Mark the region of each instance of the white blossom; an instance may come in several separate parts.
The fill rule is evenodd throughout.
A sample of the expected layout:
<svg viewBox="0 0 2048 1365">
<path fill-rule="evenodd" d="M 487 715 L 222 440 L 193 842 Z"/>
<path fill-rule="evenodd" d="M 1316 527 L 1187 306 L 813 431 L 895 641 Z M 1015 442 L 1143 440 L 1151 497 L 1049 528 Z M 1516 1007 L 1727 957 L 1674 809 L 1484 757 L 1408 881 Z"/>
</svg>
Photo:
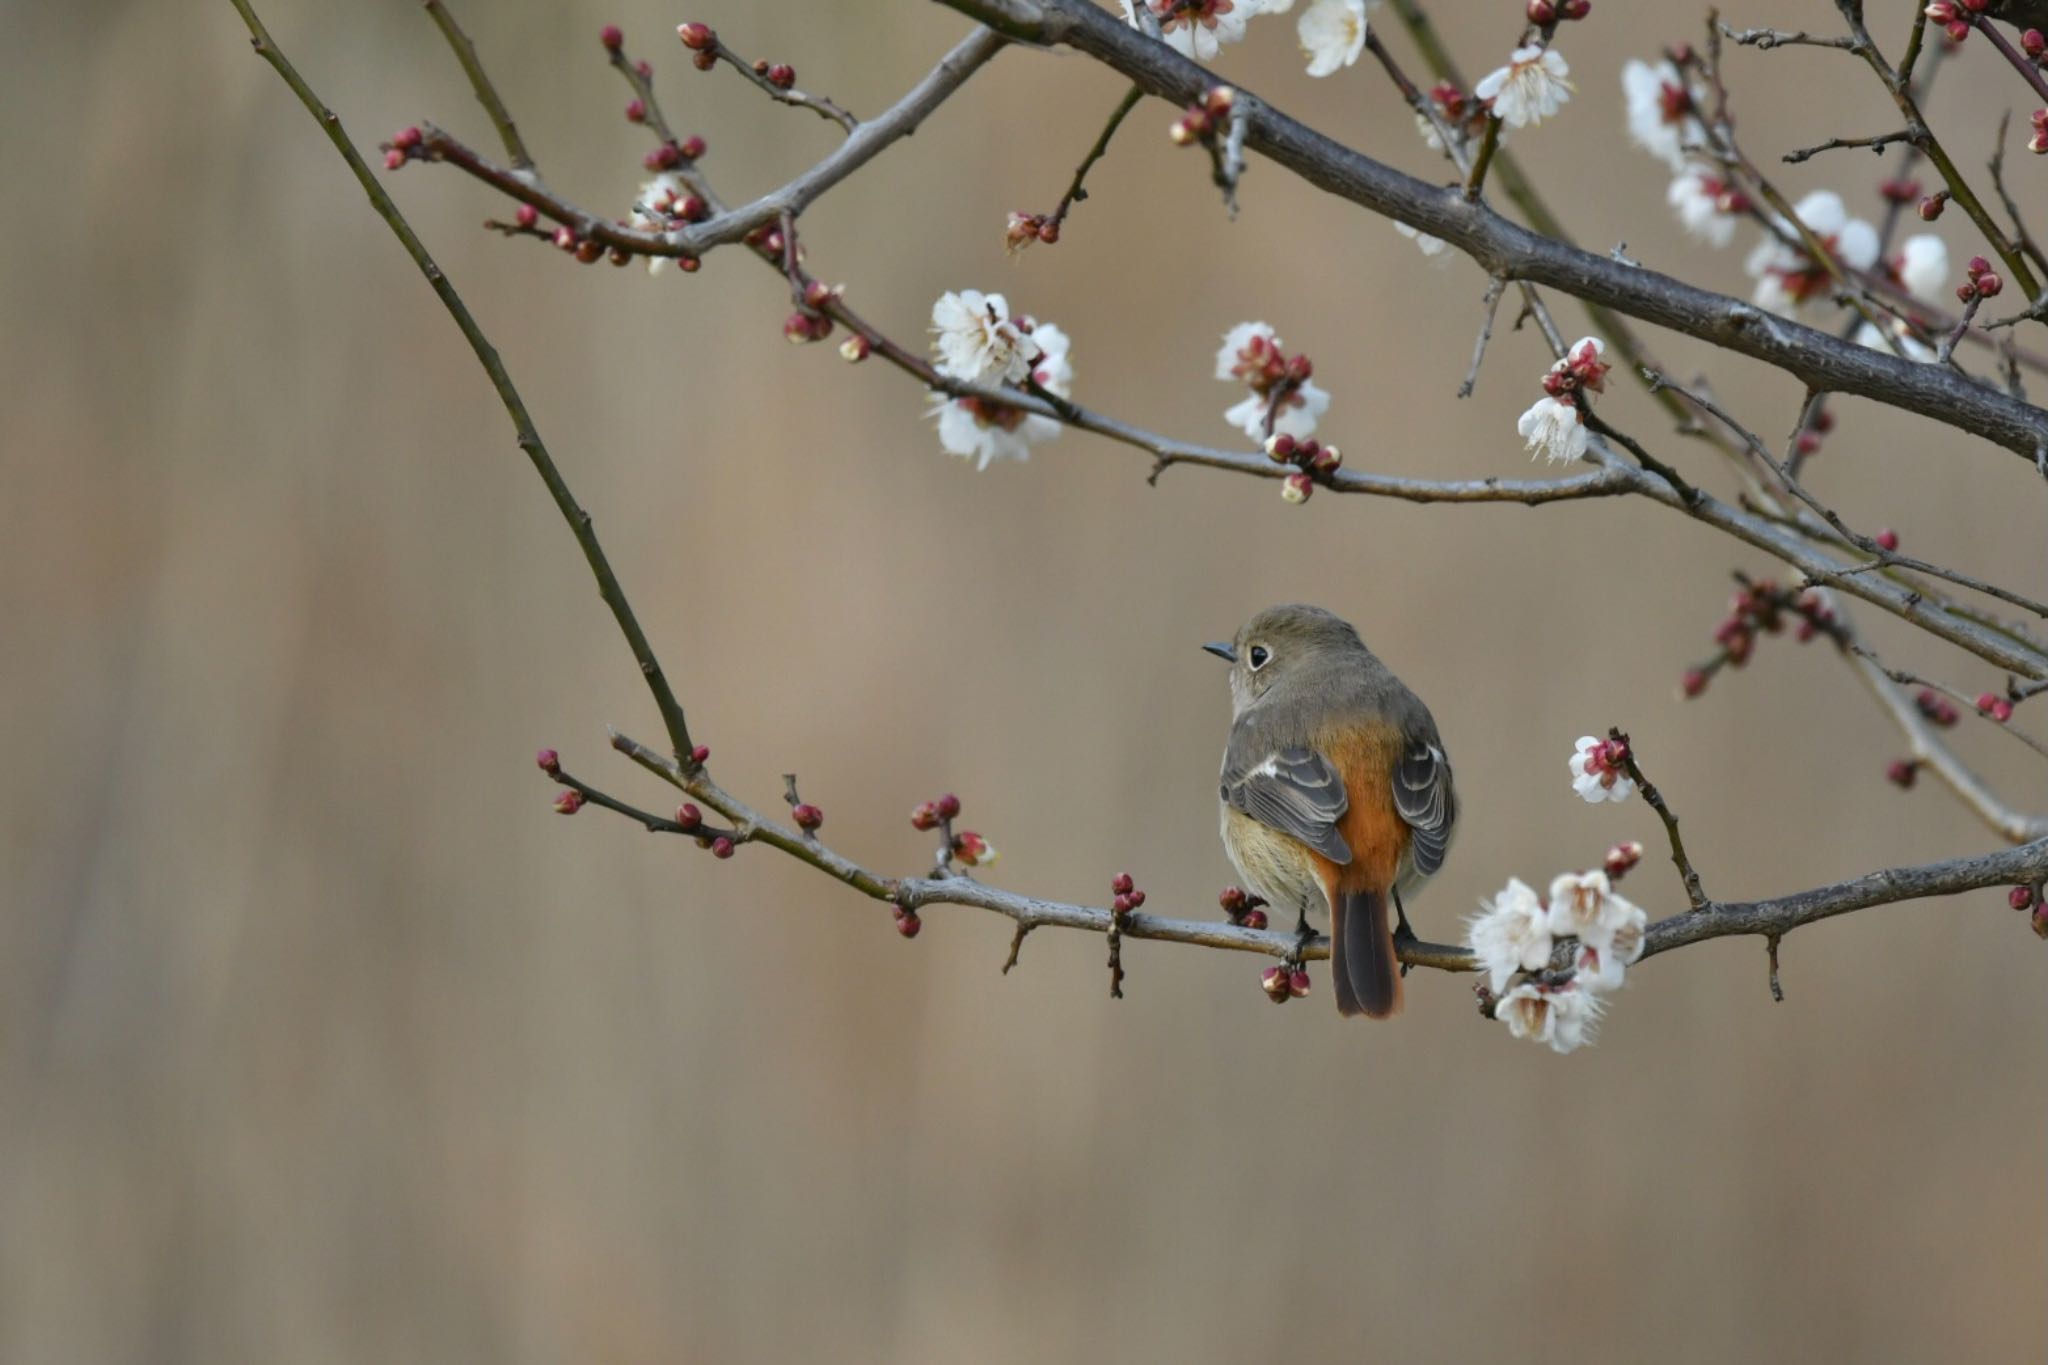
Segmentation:
<svg viewBox="0 0 2048 1365">
<path fill-rule="evenodd" d="M 1249 20 L 1262 14 L 1286 12 L 1294 0 L 1194 0 L 1170 7 L 1169 13 L 1161 14 L 1162 5 L 1143 0 L 1151 8 L 1165 42 L 1184 55 L 1206 61 L 1216 56 L 1222 44 L 1243 40 Z M 1145 28 L 1133 0 L 1120 0 L 1124 19 L 1132 28 Z"/>
<path fill-rule="evenodd" d="M 1624 65 L 1622 74 L 1630 135 L 1636 143 L 1678 171 L 1685 168 L 1687 150 L 1700 148 L 1706 141 L 1706 130 L 1696 114 L 1703 94 L 1693 87 L 1675 65 L 1666 60 L 1654 64 L 1632 59 Z"/>
<path fill-rule="evenodd" d="M 1518 420 L 1517 429 L 1534 457 L 1541 455 L 1553 462 L 1568 462 L 1583 458 L 1588 446 L 1588 433 L 1576 405 L 1546 395 L 1524 412 Z"/>
<path fill-rule="evenodd" d="M 1242 322 L 1232 327 L 1225 335 L 1217 353 L 1215 378 L 1226 381 L 1246 379 L 1249 367 L 1263 365 L 1267 354 L 1280 352 L 1281 344 L 1274 328 L 1263 322 Z"/>
<path fill-rule="evenodd" d="M 1310 380 L 1302 382 L 1284 398 L 1273 422 L 1272 433 L 1289 435 L 1299 441 L 1314 434 L 1321 416 L 1330 406 L 1331 395 Z M 1254 440 L 1263 442 L 1268 434 L 1265 423 L 1271 400 L 1269 395 L 1253 392 L 1223 413 L 1225 420 Z"/>
<path fill-rule="evenodd" d="M 1570 936 L 1604 942 L 1609 938 L 1607 904 L 1611 897 L 1611 882 L 1603 870 L 1560 874 L 1549 887 L 1548 924 L 1552 934 L 1559 937 Z"/>
<path fill-rule="evenodd" d="M 1437 257 L 1446 250 L 1448 244 L 1442 239 L 1421 231 L 1406 223 L 1395 220 L 1393 226 L 1400 234 L 1414 241 L 1419 250 L 1427 257 Z"/>
<path fill-rule="evenodd" d="M 1625 767 L 1613 758 L 1610 743 L 1593 736 L 1582 736 L 1575 742 L 1575 750 L 1569 762 L 1573 788 L 1587 802 L 1596 804 L 1602 801 L 1622 802 L 1635 791 L 1635 783 L 1627 774 Z"/>
<path fill-rule="evenodd" d="M 1932 363 L 1937 357 L 1937 351 L 1914 336 L 1905 321 L 1895 318 L 1888 318 L 1883 331 L 1868 322 L 1861 323 L 1852 339 L 1858 344 L 1888 354 L 1896 354 L 1920 363 Z"/>
<path fill-rule="evenodd" d="M 1569 984 L 1557 988 L 1525 983 L 1514 988 L 1496 1004 L 1495 1015 L 1505 1023 L 1512 1036 L 1546 1044 L 1558 1053 L 1567 1053 L 1592 1040 L 1604 1005 L 1595 995 Z"/>
<path fill-rule="evenodd" d="M 1569 65 L 1556 50 L 1531 45 L 1514 50 L 1507 65 L 1484 76 L 1473 91 L 1477 98 L 1491 102 L 1492 113 L 1509 127 L 1530 126 L 1556 114 L 1569 99 L 1574 88 L 1569 79 Z"/>
<path fill-rule="evenodd" d="M 1710 164 L 1694 160 L 1686 164 L 1673 179 L 1667 192 L 1667 202 L 1675 211 L 1682 225 L 1691 235 L 1718 248 L 1725 248 L 1733 237 L 1736 226 L 1736 216 L 1727 209 L 1729 187 Z"/>
<path fill-rule="evenodd" d="M 1779 233 L 1766 236 L 1751 253 L 1744 268 L 1757 282 L 1752 301 L 1763 310 L 1789 317 L 1803 304 L 1832 297 L 1835 285 L 1824 264 L 1813 258 L 1797 240 L 1797 229 L 1792 223 L 1779 223 Z M 1880 250 L 1877 230 L 1864 220 L 1850 218 L 1838 193 L 1824 190 L 1810 193 L 1794 207 L 1797 218 L 1844 268 L 1854 271 L 1868 270 L 1876 263 Z"/>
<path fill-rule="evenodd" d="M 1297 22 L 1297 33 L 1303 55 L 1309 59 L 1307 74 L 1311 77 L 1325 77 L 1355 63 L 1363 50 L 1367 29 L 1367 0 L 1312 0 Z"/>
<path fill-rule="evenodd" d="M 943 294 L 933 305 L 931 317 L 940 373 L 966 382 L 990 384 L 1021 381 L 1030 370 L 1033 350 L 1009 312 L 1004 295 L 965 290 Z"/>
<path fill-rule="evenodd" d="M 1062 429 L 1057 420 L 1007 405 L 974 398 L 960 399 L 937 395 L 931 414 L 937 417 L 940 446 L 947 453 L 973 459 L 982 471 L 997 460 L 1027 460 L 1031 446 L 1056 438 Z M 1039 323 L 1023 340 L 1024 349 L 1037 348 L 1025 371 L 1042 387 L 1061 397 L 1070 396 L 1073 378 L 1069 337 L 1053 323 Z"/>
<path fill-rule="evenodd" d="M 1941 301 L 1949 283 L 1949 259 L 1945 242 L 1938 235 L 1923 233 L 1908 238 L 1903 245 L 1899 265 L 1900 281 L 1914 297 L 1925 302 Z"/>
<path fill-rule="evenodd" d="M 1533 888 L 1513 877 L 1480 914 L 1467 921 L 1466 942 L 1476 956 L 1493 992 L 1500 995 L 1516 972 L 1541 970 L 1549 961 L 1553 942 L 1546 910 Z"/>
<path fill-rule="evenodd" d="M 1648 913 L 1618 896 L 1610 895 L 1604 898 L 1598 940 L 1582 939 L 1574 962 L 1574 980 L 1586 990 L 1604 992 L 1619 988 L 1624 979 L 1626 968 L 1640 959 L 1644 948 Z"/>
</svg>

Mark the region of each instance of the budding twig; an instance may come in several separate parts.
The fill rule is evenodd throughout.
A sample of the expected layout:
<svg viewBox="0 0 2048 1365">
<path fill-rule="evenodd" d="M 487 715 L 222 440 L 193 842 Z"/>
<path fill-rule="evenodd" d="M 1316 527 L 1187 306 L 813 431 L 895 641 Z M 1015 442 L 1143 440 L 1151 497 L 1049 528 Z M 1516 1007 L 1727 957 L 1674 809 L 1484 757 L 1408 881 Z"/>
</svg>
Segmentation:
<svg viewBox="0 0 2048 1365">
<path fill-rule="evenodd" d="M 1492 332 L 1499 304 L 1508 283 L 1504 275 L 1491 275 L 1482 303 L 1482 322 L 1474 347 L 1473 355 L 1465 377 L 1457 392 L 1459 398 L 1469 397 L 1474 390 L 1478 376 Z"/>
<path fill-rule="evenodd" d="M 443 34 L 470 82 L 476 97 L 487 113 L 503 144 L 513 169 L 520 172 L 530 171 L 534 163 L 508 110 L 482 65 L 472 41 L 441 0 L 425 0 L 424 9 Z"/>
<path fill-rule="evenodd" d="M 1865 148 L 1881 155 L 1885 147 L 1894 143 L 1912 141 L 1913 135 L 1910 130 L 1900 130 L 1872 136 L 1857 138 L 1830 138 L 1820 143 L 1783 154 L 1780 160 L 1793 164 L 1803 163 L 1822 152 L 1839 149 Z"/>
<path fill-rule="evenodd" d="M 1683 883 L 1693 912 L 1697 913 L 1709 910 L 1711 905 L 1702 888 L 1700 876 L 1687 854 L 1681 837 L 1678 820 L 1658 790 L 1644 774 L 1629 736 L 1617 728 L 1609 728 L 1609 740 L 1622 746 L 1624 765 L 1628 775 L 1665 827 L 1672 861 Z"/>
</svg>

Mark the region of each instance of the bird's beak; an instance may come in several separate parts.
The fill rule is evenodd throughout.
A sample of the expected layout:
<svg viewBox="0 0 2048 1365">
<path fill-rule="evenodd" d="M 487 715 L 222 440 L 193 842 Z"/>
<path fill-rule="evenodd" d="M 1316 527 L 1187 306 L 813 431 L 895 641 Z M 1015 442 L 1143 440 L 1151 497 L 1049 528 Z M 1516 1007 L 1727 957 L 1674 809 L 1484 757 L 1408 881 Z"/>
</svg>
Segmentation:
<svg viewBox="0 0 2048 1365">
<path fill-rule="evenodd" d="M 1237 657 L 1233 645 L 1228 642 L 1211 642 L 1202 645 L 1202 649 L 1226 661 L 1235 662 Z"/>
</svg>

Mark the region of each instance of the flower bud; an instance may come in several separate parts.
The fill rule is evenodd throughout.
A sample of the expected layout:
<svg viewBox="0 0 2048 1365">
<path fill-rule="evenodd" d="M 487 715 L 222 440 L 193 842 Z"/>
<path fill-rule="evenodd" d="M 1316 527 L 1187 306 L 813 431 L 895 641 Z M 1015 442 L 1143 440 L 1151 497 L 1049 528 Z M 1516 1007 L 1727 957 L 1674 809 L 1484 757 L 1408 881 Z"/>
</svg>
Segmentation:
<svg viewBox="0 0 2048 1365">
<path fill-rule="evenodd" d="M 2002 290 L 2002 279 L 1997 273 L 1987 271 L 1976 278 L 1975 282 L 1976 290 L 1979 296 L 1985 298 L 1996 297 Z"/>
<path fill-rule="evenodd" d="M 1548 0 L 1528 0 L 1525 11 L 1528 23 L 1540 27 L 1547 27 L 1557 22 L 1558 16 L 1556 7 Z"/>
<path fill-rule="evenodd" d="M 1289 358 L 1286 364 L 1286 375 L 1289 380 L 1298 383 L 1305 382 L 1313 376 L 1314 368 L 1311 358 L 1305 354 L 1298 354 Z"/>
<path fill-rule="evenodd" d="M 2008 894 L 2008 904 L 2014 911 L 2025 911 L 2033 909 L 2038 902 L 2034 886 L 2022 884 L 2011 887 Z"/>
<path fill-rule="evenodd" d="M 687 833 L 698 829 L 702 823 L 702 812 L 694 803 L 684 803 L 677 808 L 675 822 L 683 832 Z"/>
<path fill-rule="evenodd" d="M 1210 116 L 1219 117 L 1227 114 L 1235 104 L 1237 92 L 1229 86 L 1217 86 L 1209 89 L 1203 98 L 1203 108 Z"/>
<path fill-rule="evenodd" d="M 1244 912 L 1250 898 L 1242 889 L 1235 886 L 1227 886 L 1218 896 L 1219 905 L 1228 916 L 1235 920 Z"/>
<path fill-rule="evenodd" d="M 643 100 L 636 98 L 629 101 L 625 108 L 625 116 L 628 122 L 636 124 L 641 124 L 645 122 L 646 114 L 646 107 Z"/>
<path fill-rule="evenodd" d="M 2021 48 L 2029 57 L 2039 60 L 2048 50 L 2048 38 L 2041 30 L 2031 28 L 2024 31 L 2021 36 Z"/>
<path fill-rule="evenodd" d="M 1889 528 L 1880 530 L 1874 538 L 1875 542 L 1879 547 L 1888 552 L 1894 552 L 1899 548 L 1900 538 L 1896 531 Z"/>
<path fill-rule="evenodd" d="M 707 762 L 711 752 L 708 746 L 702 744 L 693 747 L 689 755 L 689 760 L 692 764 L 700 766 Z"/>
<path fill-rule="evenodd" d="M 1995 693 L 1987 691 L 1980 694 L 1975 704 L 1979 711 L 1989 715 L 2000 700 Z"/>
<path fill-rule="evenodd" d="M 1268 920 L 1265 909 L 1255 907 L 1246 911 L 1242 916 L 1241 923 L 1243 927 L 1254 930 L 1263 931 L 1268 927 Z"/>
<path fill-rule="evenodd" d="M 1113 878 L 1111 885 L 1113 893 L 1119 895 L 1128 895 L 1134 888 L 1134 879 L 1127 873 L 1121 873 Z"/>
<path fill-rule="evenodd" d="M 604 244 L 592 237 L 578 243 L 574 253 L 577 260 L 586 264 L 593 263 L 605 253 Z"/>
<path fill-rule="evenodd" d="M 734 843 L 730 837 L 721 835 L 713 839 L 710 850 L 717 859 L 728 859 L 732 857 L 734 852 Z"/>
<path fill-rule="evenodd" d="M 708 217 L 710 212 L 708 202 L 701 196 L 694 194 L 687 194 L 675 203 L 673 210 L 676 216 L 688 222 L 699 222 Z"/>
<path fill-rule="evenodd" d="M 706 53 L 715 49 L 717 42 L 715 32 L 706 24 L 699 22 L 687 22 L 678 26 L 677 32 L 680 40 L 686 48 L 699 53 Z"/>
<path fill-rule="evenodd" d="M 515 211 L 515 222 L 520 228 L 530 230 L 534 228 L 538 220 L 538 211 L 533 205 L 521 203 Z"/>
<path fill-rule="evenodd" d="M 1298 998 L 1307 996 L 1310 992 L 1312 984 L 1310 976 L 1305 969 L 1297 967 L 1288 976 L 1288 989 L 1291 996 Z"/>
<path fill-rule="evenodd" d="M 1289 974 L 1286 968 L 1277 966 L 1266 969 L 1262 974 L 1262 989 L 1276 1003 L 1286 1003 L 1291 997 Z"/>
<path fill-rule="evenodd" d="M 603 27 L 600 34 L 602 46 L 607 50 L 616 53 L 623 47 L 623 34 L 619 26 L 607 24 Z"/>
<path fill-rule="evenodd" d="M 1611 880 L 1618 880 L 1640 863 L 1644 850 L 1640 842 L 1631 840 L 1616 844 L 1608 850 L 1604 860 L 1604 869 Z"/>
<path fill-rule="evenodd" d="M 2012 705 L 2007 699 L 2001 698 L 1996 700 L 1990 710 L 1991 718 L 2002 724 L 2010 721 L 2015 710 Z"/>
<path fill-rule="evenodd" d="M 854 334 L 841 344 L 839 352 L 843 358 L 850 362 L 857 363 L 866 359 L 871 352 L 871 344 L 865 336 Z"/>
<path fill-rule="evenodd" d="M 914 808 L 910 818 L 914 829 L 928 831 L 936 828 L 940 822 L 934 804 L 926 801 Z"/>
<path fill-rule="evenodd" d="M 585 805 L 585 797 L 578 791 L 566 788 L 559 792 L 553 803 L 554 811 L 564 815 L 574 815 Z"/>
<path fill-rule="evenodd" d="M 951 793 L 945 793 L 935 804 L 936 813 L 943 819 L 954 819 L 961 813 L 961 802 L 957 796 Z"/>
<path fill-rule="evenodd" d="M 684 138 L 677 148 L 684 159 L 695 161 L 702 158 L 707 152 L 707 144 L 703 137 L 694 134 Z"/>
<path fill-rule="evenodd" d="M 2048 904 L 2037 905 L 2030 920 L 2030 926 L 2037 937 L 2048 939 Z"/>
<path fill-rule="evenodd" d="M 1942 191 L 1920 200 L 1917 210 L 1919 216 L 1923 221 L 1930 222 L 1936 221 L 1941 215 L 1948 199 L 1948 192 Z"/>
<path fill-rule="evenodd" d="M 1879 194 L 1888 202 L 1902 205 L 1912 203 L 1922 198 L 1922 186 L 1918 180 L 1907 177 L 1893 177 L 1882 181 L 1879 187 Z"/>
<path fill-rule="evenodd" d="M 1296 453 L 1297 445 L 1295 438 L 1287 433 L 1278 433 L 1266 439 L 1264 450 L 1268 457 L 1278 463 L 1289 463 Z"/>
<path fill-rule="evenodd" d="M 1709 682 L 1709 676 L 1705 671 L 1698 669 L 1688 669 L 1681 677 L 1681 693 L 1686 698 L 1696 698 L 1706 690 Z"/>
<path fill-rule="evenodd" d="M 812 316 L 802 311 L 797 311 L 790 314 L 783 325 L 782 332 L 786 340 L 794 344 L 803 344 L 814 340 Z"/>
<path fill-rule="evenodd" d="M 386 171 L 394 171 L 402 167 L 405 163 L 407 158 L 404 152 L 394 147 L 386 152 L 383 163 Z"/>
<path fill-rule="evenodd" d="M 1914 786 L 1917 776 L 1918 763 L 1909 759 L 1895 759 L 1886 768 L 1886 779 L 1903 790 L 1909 790 Z"/>
<path fill-rule="evenodd" d="M 914 939 L 920 931 L 922 926 L 919 916 L 913 911 L 903 911 L 899 909 L 896 921 L 897 932 L 906 939 Z"/>
<path fill-rule="evenodd" d="M 822 826 L 823 816 L 821 809 L 813 804 L 801 803 L 792 808 L 792 816 L 798 826 L 805 831 L 814 831 Z"/>
<path fill-rule="evenodd" d="M 1559 9 L 1559 17 L 1564 20 L 1581 21 L 1590 16 L 1591 0 L 1564 0 Z"/>
<path fill-rule="evenodd" d="M 1312 494 L 1314 483 L 1308 474 L 1298 472 L 1287 476 L 1282 485 L 1281 494 L 1283 500 L 1293 504 L 1305 503 Z"/>
<path fill-rule="evenodd" d="M 1335 446 L 1325 445 L 1317 452 L 1310 462 L 1310 469 L 1314 474 L 1327 478 L 1335 473 L 1341 465 L 1342 459 L 1341 451 Z"/>
<path fill-rule="evenodd" d="M 770 66 L 764 74 L 769 83 L 779 89 L 787 90 L 793 87 L 795 80 L 795 72 L 789 64 L 778 63 Z"/>
<path fill-rule="evenodd" d="M 1134 889 L 1129 894 L 1127 898 L 1133 910 L 1142 908 L 1146 901 L 1146 893 L 1141 889 Z"/>
<path fill-rule="evenodd" d="M 559 758 L 557 752 L 551 748 L 543 748 L 538 751 L 536 758 L 537 764 L 543 772 L 553 775 L 559 772 Z"/>
<path fill-rule="evenodd" d="M 423 140 L 422 130 L 416 126 L 407 126 L 399 131 L 392 140 L 392 145 L 402 151 L 410 151 L 420 146 Z"/>
</svg>

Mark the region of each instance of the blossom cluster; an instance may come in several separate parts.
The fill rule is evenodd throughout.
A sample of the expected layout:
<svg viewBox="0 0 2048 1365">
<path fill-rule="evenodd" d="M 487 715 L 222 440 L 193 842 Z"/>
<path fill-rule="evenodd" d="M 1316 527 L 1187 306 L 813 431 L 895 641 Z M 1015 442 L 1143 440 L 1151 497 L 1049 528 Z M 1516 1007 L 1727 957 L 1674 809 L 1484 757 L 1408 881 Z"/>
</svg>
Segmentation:
<svg viewBox="0 0 2048 1365">
<path fill-rule="evenodd" d="M 1223 419 L 1252 439 L 1262 443 L 1279 434 L 1301 441 L 1312 435 L 1330 402 L 1330 394 L 1312 382 L 1313 363 L 1304 352 L 1289 356 L 1274 328 L 1263 322 L 1242 322 L 1228 330 L 1216 355 L 1215 373 L 1217 380 L 1242 384 L 1248 391 L 1243 399 L 1224 412 Z"/>
<path fill-rule="evenodd" d="M 1604 361 L 1605 345 L 1599 338 L 1584 337 L 1572 345 L 1564 356 L 1554 363 L 1541 381 L 1545 395 L 1519 417 L 1518 429 L 1533 457 L 1542 456 L 1555 463 L 1575 461 L 1585 456 L 1589 438 L 1584 415 L 1592 394 L 1604 391 L 1609 365 Z"/>
<path fill-rule="evenodd" d="M 1062 399 L 1071 395 L 1073 379 L 1069 338 L 1057 325 L 1011 314 L 1005 296 L 966 290 L 944 293 L 932 307 L 934 367 L 941 376 L 980 386 L 1032 385 Z M 1055 419 L 991 398 L 935 394 L 931 414 L 937 418 L 940 444 L 947 453 L 974 459 L 979 470 L 1000 459 L 1028 459 L 1030 447 L 1057 437 L 1061 424 Z"/>
<path fill-rule="evenodd" d="M 1157 25 L 1162 39 L 1180 53 L 1205 62 L 1216 57 L 1223 45 L 1244 40 L 1251 19 L 1291 11 L 1295 0 L 1120 0 L 1124 19 L 1133 27 L 1144 29 L 1148 18 Z M 1297 20 L 1297 38 L 1311 77 L 1325 77 L 1356 62 L 1364 47 L 1368 23 L 1368 0 L 1310 0 Z"/>
<path fill-rule="evenodd" d="M 1574 752 L 1569 761 L 1573 789 L 1583 800 L 1593 804 L 1625 801 L 1635 790 L 1636 784 L 1628 771 L 1630 752 L 1626 740 L 1618 738 L 1602 739 L 1595 736 L 1582 736 L 1575 743 Z"/>
<path fill-rule="evenodd" d="M 1623 985 L 1627 967 L 1641 959 L 1648 923 L 1647 913 L 1615 892 L 1608 870 L 1561 874 L 1551 882 L 1547 899 L 1515 877 L 1466 924 L 1466 944 L 1474 953 L 1494 1001 L 1494 1016 L 1505 1022 L 1512 1036 L 1542 1043 L 1563 1054 L 1591 1041 L 1606 1004 L 1604 996 Z M 1608 865 L 1624 870 L 1640 857 L 1640 845 L 1617 848 Z M 1566 950 L 1564 965 L 1552 968 L 1560 946 Z"/>
<path fill-rule="evenodd" d="M 1724 667 L 1742 668 L 1752 656 L 1758 637 L 1779 635 L 1790 622 L 1795 640 L 1804 644 L 1822 636 L 1840 642 L 1843 633 L 1826 591 L 1812 586 L 1795 592 L 1769 579 L 1745 580 L 1731 599 L 1728 613 L 1715 627 L 1716 653 L 1683 673 L 1680 693 L 1689 699 L 1704 693 L 1712 677 Z M 1889 550 L 1897 547 L 1897 534 L 1884 530 L 1876 540 L 1880 547 Z"/>
</svg>

